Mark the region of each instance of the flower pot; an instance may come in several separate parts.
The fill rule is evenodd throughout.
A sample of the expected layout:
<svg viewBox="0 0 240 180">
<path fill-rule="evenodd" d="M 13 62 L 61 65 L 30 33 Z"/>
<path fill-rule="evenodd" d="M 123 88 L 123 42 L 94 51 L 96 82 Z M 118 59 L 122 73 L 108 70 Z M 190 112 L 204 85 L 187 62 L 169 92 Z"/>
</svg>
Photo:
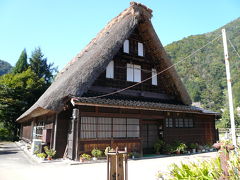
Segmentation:
<svg viewBox="0 0 240 180">
<path fill-rule="evenodd" d="M 192 149 L 192 153 L 196 154 L 194 153 L 196 153 L 196 149 Z"/>
<path fill-rule="evenodd" d="M 82 163 L 86 160 L 84 158 L 80 158 L 80 163 Z"/>
<path fill-rule="evenodd" d="M 181 151 L 176 151 L 176 155 L 177 153 L 179 156 L 180 152 Z"/>
<path fill-rule="evenodd" d="M 97 157 L 95 157 L 91 158 L 95 161 L 97 160 Z"/>
<path fill-rule="evenodd" d="M 52 160 L 52 157 L 50 156 L 47 157 L 48 160 Z"/>
</svg>

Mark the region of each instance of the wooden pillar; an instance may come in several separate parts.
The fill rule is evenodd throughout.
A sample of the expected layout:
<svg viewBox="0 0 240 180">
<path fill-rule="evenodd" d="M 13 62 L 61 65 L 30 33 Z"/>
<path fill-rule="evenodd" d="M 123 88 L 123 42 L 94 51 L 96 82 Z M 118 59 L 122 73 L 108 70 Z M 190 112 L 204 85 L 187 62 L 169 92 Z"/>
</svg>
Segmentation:
<svg viewBox="0 0 240 180">
<path fill-rule="evenodd" d="M 34 137 L 33 136 L 35 123 L 35 117 L 31 123 L 31 136 L 30 139 L 32 143 Z"/>
<path fill-rule="evenodd" d="M 75 115 L 74 121 L 75 125 L 74 128 L 75 126 L 74 131 L 75 131 L 74 135 L 75 143 L 74 142 L 75 146 L 75 158 L 73 159 L 78 160 L 79 160 L 79 131 L 80 133 L 79 126 L 79 109 L 75 108 L 77 109 L 74 109 L 73 113 L 75 113 L 74 117 Z"/>
<path fill-rule="evenodd" d="M 54 134 L 55 130 L 54 129 L 55 124 L 55 120 L 53 117 L 52 122 L 52 126 L 51 127 L 52 129 L 50 143 L 50 148 L 53 149 L 54 139 Z M 56 115 L 52 116 L 55 117 L 55 116 Z"/>
<path fill-rule="evenodd" d="M 58 123 L 57 125 L 58 117 L 58 112 L 55 116 L 54 127 L 53 125 L 54 130 L 53 134 L 54 132 L 53 141 L 53 149 L 56 149 L 56 142 L 57 136 L 56 138 L 57 134 L 57 127 Z"/>
</svg>

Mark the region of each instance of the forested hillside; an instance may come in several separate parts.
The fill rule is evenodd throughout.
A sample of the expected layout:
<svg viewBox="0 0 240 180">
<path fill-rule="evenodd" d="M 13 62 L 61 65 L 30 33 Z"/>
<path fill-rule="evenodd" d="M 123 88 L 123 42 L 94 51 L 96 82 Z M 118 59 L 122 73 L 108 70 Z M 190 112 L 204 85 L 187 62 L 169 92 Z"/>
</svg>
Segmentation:
<svg viewBox="0 0 240 180">
<path fill-rule="evenodd" d="M 0 61 L 0 76 L 4 74 L 9 72 L 12 67 L 8 62 L 1 60 Z"/>
<path fill-rule="evenodd" d="M 216 41 L 215 41 L 210 45 L 200 51 L 193 56 L 177 65 L 176 68 L 189 93 L 192 98 L 193 102 L 200 102 L 206 108 L 219 112 L 226 107 L 227 99 L 226 101 L 227 86 L 225 72 L 225 68 L 223 52 L 222 38 L 221 37 Z M 190 36 L 179 41 L 171 43 L 165 47 L 168 54 L 171 58 L 173 62 L 178 62 L 210 41 L 221 34 L 221 30 L 223 26 L 215 31 L 206 34 Z M 229 56 L 231 69 L 232 83 L 234 95 L 234 100 L 235 106 L 240 106 L 240 59 L 234 51 L 229 42 L 228 41 Z M 226 30 L 227 36 L 240 54 L 240 18 L 235 20 L 224 26 Z"/>
</svg>

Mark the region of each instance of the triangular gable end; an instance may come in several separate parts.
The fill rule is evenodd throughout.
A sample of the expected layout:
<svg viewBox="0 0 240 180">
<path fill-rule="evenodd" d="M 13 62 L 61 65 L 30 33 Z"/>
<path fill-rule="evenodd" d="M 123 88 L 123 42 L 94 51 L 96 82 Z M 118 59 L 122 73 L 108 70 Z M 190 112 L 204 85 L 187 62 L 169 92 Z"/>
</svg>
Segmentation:
<svg viewBox="0 0 240 180">
<path fill-rule="evenodd" d="M 141 28 L 147 26 L 140 22 L 135 29 L 126 40 L 124 44 L 117 54 L 114 56 L 113 60 L 109 63 L 108 70 L 104 72 L 98 77 L 90 88 L 88 92 L 83 94 L 83 96 L 94 97 L 99 96 L 105 98 L 118 98 L 123 99 L 129 98 L 133 100 L 145 100 L 150 101 L 151 97 L 154 102 L 158 102 L 174 104 L 186 104 L 186 100 L 182 99 L 181 94 L 178 90 L 175 81 L 179 81 L 178 77 L 171 72 L 169 70 L 165 71 L 171 62 L 168 65 L 166 58 L 166 54 L 162 46 L 159 48 L 152 44 L 153 40 L 149 30 L 143 29 Z M 150 79 L 140 84 L 137 84 L 130 80 L 128 74 L 127 70 L 129 66 L 133 65 L 136 66 L 142 70 L 138 72 L 141 80 Z M 162 72 L 156 79 L 156 84 L 152 85 L 152 79 L 148 78 L 152 76 L 152 71 L 153 69 L 157 71 L 157 73 Z M 138 46 L 139 44 L 143 44 L 143 49 L 144 55 L 139 55 Z M 115 93 L 116 91 L 120 91 L 119 93 Z M 132 87 L 135 83 L 136 86 Z M 130 78 L 134 78 L 131 75 Z M 150 99 L 144 99 L 149 97 Z"/>
<path fill-rule="evenodd" d="M 141 28 L 142 33 L 148 33 L 152 42 L 145 40 L 147 44 L 151 44 L 155 50 L 154 54 L 164 59 L 167 67 L 171 65 L 171 63 L 166 54 L 161 43 L 158 38 L 154 30 L 150 20 L 153 12 L 145 6 L 131 1 L 131 6 L 125 10 L 119 15 L 108 23 L 106 27 L 63 69 L 58 75 L 55 81 L 45 92 L 34 105 L 18 118 L 18 121 L 23 121 L 34 116 L 35 109 L 39 108 L 54 112 L 60 112 L 63 108 L 67 99 L 73 96 L 78 97 L 82 96 L 92 85 L 99 76 L 106 68 L 108 64 L 113 58 L 122 46 L 125 39 L 127 39 L 138 24 Z M 183 103 L 187 105 L 191 105 L 191 100 L 186 90 L 176 72 L 174 68 L 170 68 L 169 73 L 172 78 L 179 93 Z"/>
</svg>

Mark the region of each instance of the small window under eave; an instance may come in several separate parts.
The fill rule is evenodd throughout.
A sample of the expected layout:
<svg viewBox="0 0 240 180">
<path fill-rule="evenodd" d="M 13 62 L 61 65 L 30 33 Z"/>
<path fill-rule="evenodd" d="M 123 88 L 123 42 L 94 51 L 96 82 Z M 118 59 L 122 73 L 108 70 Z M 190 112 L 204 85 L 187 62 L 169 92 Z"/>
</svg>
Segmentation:
<svg viewBox="0 0 240 180">
<path fill-rule="evenodd" d="M 125 40 L 123 46 L 123 51 L 124 53 L 128 53 L 129 55 L 129 40 Z"/>
<path fill-rule="evenodd" d="M 138 42 L 138 56 L 143 56 L 144 52 L 143 54 L 143 43 Z"/>
<path fill-rule="evenodd" d="M 158 85 L 157 80 L 157 70 L 156 69 L 152 69 L 152 85 L 156 85 L 157 86 Z"/>
<path fill-rule="evenodd" d="M 114 61 L 111 61 L 108 65 L 106 69 L 106 78 L 110 78 L 113 79 L 114 77 Z"/>
</svg>

